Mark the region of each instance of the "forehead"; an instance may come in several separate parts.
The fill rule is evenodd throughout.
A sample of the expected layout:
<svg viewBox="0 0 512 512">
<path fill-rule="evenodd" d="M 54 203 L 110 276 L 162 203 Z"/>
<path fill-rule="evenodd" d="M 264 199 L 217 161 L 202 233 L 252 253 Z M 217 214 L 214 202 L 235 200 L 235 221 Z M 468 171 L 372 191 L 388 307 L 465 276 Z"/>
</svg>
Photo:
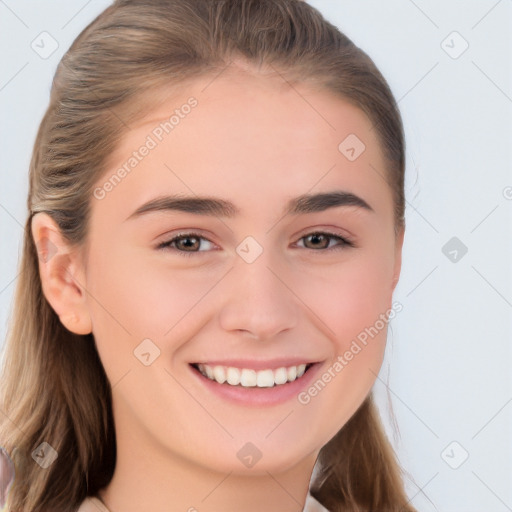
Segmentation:
<svg viewBox="0 0 512 512">
<path fill-rule="evenodd" d="M 369 200 L 380 201 L 385 183 L 378 173 L 384 174 L 384 162 L 372 123 L 362 111 L 344 99 L 311 84 L 291 82 L 278 72 L 262 73 L 237 67 L 231 67 L 221 73 L 189 81 L 171 94 L 167 91 L 124 136 L 110 160 L 108 171 L 97 183 L 100 187 L 122 168 L 122 182 L 109 188 L 108 198 L 110 202 L 123 200 L 132 207 L 161 193 L 220 194 L 235 196 L 248 205 L 251 198 L 270 200 L 306 193 L 318 183 L 317 189 L 343 186 L 366 194 Z M 127 210 L 120 202 L 119 211 Z"/>
<path fill-rule="evenodd" d="M 266 143 L 271 150 L 274 146 L 271 141 L 283 151 L 305 144 L 311 148 L 339 150 L 338 145 L 350 134 L 356 135 L 376 159 L 380 157 L 378 143 L 371 121 L 364 112 L 346 99 L 313 82 L 303 82 L 291 81 L 287 76 L 276 70 L 259 71 L 242 60 L 238 60 L 219 72 L 183 81 L 171 87 L 159 89 L 157 94 L 145 94 L 145 115 L 130 126 L 114 156 L 123 157 L 142 136 L 149 134 L 161 123 L 173 124 L 171 134 L 167 129 L 163 135 L 166 145 L 176 145 L 194 133 L 198 147 L 212 149 L 226 135 L 244 142 L 248 146 L 250 141 Z M 197 106 L 191 110 L 186 103 L 193 97 Z M 258 140 L 252 139 L 256 133 L 260 136 Z"/>
</svg>

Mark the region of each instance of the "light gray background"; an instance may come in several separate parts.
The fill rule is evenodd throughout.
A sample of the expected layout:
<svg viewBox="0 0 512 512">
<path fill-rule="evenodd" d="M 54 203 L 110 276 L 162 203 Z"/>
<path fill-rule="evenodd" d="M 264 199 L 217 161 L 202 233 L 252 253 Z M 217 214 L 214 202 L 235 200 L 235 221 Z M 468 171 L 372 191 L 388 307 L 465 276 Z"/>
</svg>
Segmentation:
<svg viewBox="0 0 512 512">
<path fill-rule="evenodd" d="M 374 388 L 386 427 L 407 475 L 407 491 L 413 505 L 421 512 L 503 512 L 512 510 L 512 273 L 512 155 L 512 0 L 455 1 L 391 0 L 386 1 L 310 0 L 313 4 L 371 57 L 387 79 L 399 103 L 404 120 L 407 142 L 407 225 L 402 276 L 394 296 L 404 308 L 391 323 L 386 358 Z M 6 324 L 14 290 L 26 211 L 28 165 L 36 131 L 48 101 L 51 82 L 58 61 L 81 30 L 110 3 L 106 0 L 44 2 L 0 0 L 0 39 L 2 45 L 0 87 L 1 126 L 0 245 L 0 345 L 5 337 Z M 468 248 L 464 256 L 459 249 L 454 262 L 441 249 L 454 236 Z M 42 59 L 30 45 L 51 50 L 51 40 L 40 33 L 47 31 L 59 44 L 54 54 Z M 400 436 L 393 435 L 388 395 L 396 415 Z"/>
</svg>

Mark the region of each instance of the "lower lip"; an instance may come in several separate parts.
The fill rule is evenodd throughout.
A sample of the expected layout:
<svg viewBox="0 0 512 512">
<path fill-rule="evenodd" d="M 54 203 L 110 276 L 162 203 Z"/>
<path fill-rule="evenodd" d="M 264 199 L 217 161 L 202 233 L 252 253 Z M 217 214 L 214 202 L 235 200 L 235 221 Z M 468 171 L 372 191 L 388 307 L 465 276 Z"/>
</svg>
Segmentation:
<svg viewBox="0 0 512 512">
<path fill-rule="evenodd" d="M 297 397 L 300 392 L 309 385 L 314 378 L 322 363 L 314 363 L 300 378 L 288 383 L 271 387 L 250 387 L 234 386 L 227 384 L 221 384 L 208 378 L 203 375 L 195 368 L 191 366 L 192 372 L 207 389 L 223 398 L 237 403 L 241 405 L 254 406 L 268 406 L 281 404 Z"/>
</svg>

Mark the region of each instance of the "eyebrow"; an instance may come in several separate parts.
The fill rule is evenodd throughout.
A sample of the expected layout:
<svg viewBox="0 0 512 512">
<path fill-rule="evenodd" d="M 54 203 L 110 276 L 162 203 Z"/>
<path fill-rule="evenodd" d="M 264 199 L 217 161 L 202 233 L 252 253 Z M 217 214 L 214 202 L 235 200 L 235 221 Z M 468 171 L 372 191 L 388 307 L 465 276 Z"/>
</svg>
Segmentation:
<svg viewBox="0 0 512 512">
<path fill-rule="evenodd" d="M 210 197 L 197 197 L 173 195 L 157 197 L 143 204 L 128 216 L 126 220 L 138 217 L 151 212 L 170 211 L 177 211 L 202 215 L 219 216 L 231 218 L 240 213 L 239 209 L 231 202 L 221 199 Z M 314 194 L 305 194 L 290 200 L 287 204 L 284 211 L 284 215 L 297 215 L 324 211 L 333 207 L 348 206 L 354 206 L 370 212 L 374 212 L 373 208 L 362 198 L 350 192 L 339 190 Z"/>
</svg>

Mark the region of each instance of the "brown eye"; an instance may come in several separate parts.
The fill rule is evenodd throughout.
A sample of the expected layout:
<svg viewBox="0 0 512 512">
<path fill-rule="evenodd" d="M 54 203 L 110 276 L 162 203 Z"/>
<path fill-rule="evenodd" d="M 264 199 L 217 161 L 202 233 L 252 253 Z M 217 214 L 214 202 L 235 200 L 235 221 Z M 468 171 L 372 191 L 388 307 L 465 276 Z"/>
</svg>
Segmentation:
<svg viewBox="0 0 512 512">
<path fill-rule="evenodd" d="M 163 242 L 158 245 L 157 249 L 166 250 L 180 253 L 186 255 L 193 253 L 205 252 L 212 248 L 213 243 L 205 238 L 195 233 L 186 233 L 177 236 L 167 241 Z"/>
<path fill-rule="evenodd" d="M 334 234 L 322 232 L 316 232 L 308 234 L 300 239 L 304 241 L 304 247 L 308 249 L 318 250 L 321 249 L 335 249 L 340 248 L 344 246 L 354 246 L 351 242 L 340 236 Z M 334 241 L 338 243 L 330 243 Z"/>
<path fill-rule="evenodd" d="M 304 237 L 306 247 L 316 249 L 321 248 L 321 249 L 329 247 L 330 238 L 332 237 L 324 234 L 316 233 L 315 234 L 311 234 Z M 311 246 L 307 245 L 311 243 Z"/>
<path fill-rule="evenodd" d="M 200 246 L 200 242 L 198 237 L 190 236 L 184 236 L 175 238 L 176 246 L 179 250 L 194 251 L 198 250 L 199 246 Z"/>
</svg>

